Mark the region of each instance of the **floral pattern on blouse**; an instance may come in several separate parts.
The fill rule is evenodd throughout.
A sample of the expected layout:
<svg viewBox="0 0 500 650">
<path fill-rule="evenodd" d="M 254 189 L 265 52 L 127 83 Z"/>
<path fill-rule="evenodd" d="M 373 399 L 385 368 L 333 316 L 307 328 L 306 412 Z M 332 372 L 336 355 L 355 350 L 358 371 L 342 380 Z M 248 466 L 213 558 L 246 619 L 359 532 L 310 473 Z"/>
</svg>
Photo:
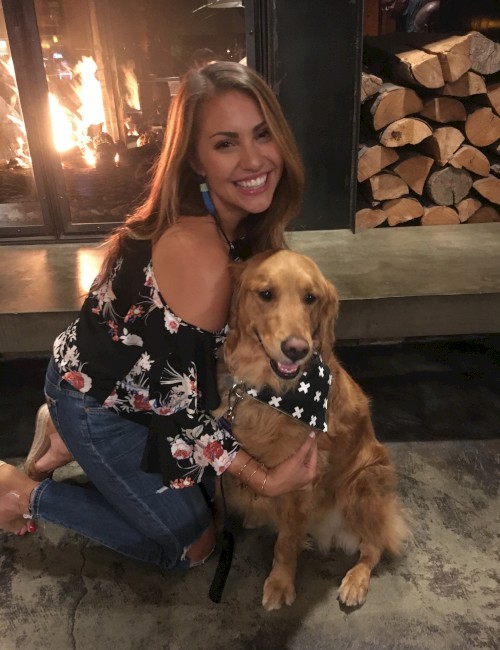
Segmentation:
<svg viewBox="0 0 500 650">
<path fill-rule="evenodd" d="M 216 351 L 225 338 L 226 328 L 216 333 L 207 332 L 185 322 L 170 309 L 160 294 L 152 266 L 150 242 L 136 242 L 131 254 L 124 253 L 103 285 L 89 294 L 78 317 L 54 342 L 53 355 L 62 377 L 78 391 L 91 394 L 106 407 L 130 419 L 146 418 L 145 423 L 155 419 L 154 435 L 150 433 L 145 458 L 154 458 L 160 449 L 165 456 L 158 465 L 156 461 L 142 461 L 146 471 L 162 471 L 165 485 L 174 488 L 183 488 L 199 482 L 206 471 L 219 475 L 226 470 L 239 447 L 235 440 L 208 412 L 218 406 L 215 371 Z"/>
</svg>

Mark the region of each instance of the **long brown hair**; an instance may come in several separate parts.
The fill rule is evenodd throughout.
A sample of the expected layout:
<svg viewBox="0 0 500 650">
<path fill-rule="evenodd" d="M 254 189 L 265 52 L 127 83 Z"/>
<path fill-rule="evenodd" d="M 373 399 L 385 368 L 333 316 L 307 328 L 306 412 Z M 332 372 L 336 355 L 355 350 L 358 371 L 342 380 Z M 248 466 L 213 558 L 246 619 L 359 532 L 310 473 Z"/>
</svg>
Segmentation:
<svg viewBox="0 0 500 650">
<path fill-rule="evenodd" d="M 219 94 L 235 90 L 245 93 L 258 104 L 268 128 L 283 157 L 283 172 L 269 207 L 265 212 L 258 214 L 249 214 L 243 222 L 243 227 L 249 246 L 253 253 L 272 248 L 284 247 L 284 231 L 289 222 L 299 214 L 304 181 L 303 169 L 293 136 L 275 95 L 260 75 L 250 68 L 233 62 L 217 62 L 198 69 L 192 69 L 184 76 L 169 111 L 166 132 L 162 151 L 155 165 L 147 196 L 144 200 L 118 229 L 108 239 L 108 252 L 101 271 L 92 288 L 100 285 L 110 273 L 128 240 L 150 240 L 154 242 L 182 215 L 198 216 L 206 214 L 199 189 L 199 179 L 190 165 L 195 152 L 200 111 L 203 104 Z"/>
</svg>

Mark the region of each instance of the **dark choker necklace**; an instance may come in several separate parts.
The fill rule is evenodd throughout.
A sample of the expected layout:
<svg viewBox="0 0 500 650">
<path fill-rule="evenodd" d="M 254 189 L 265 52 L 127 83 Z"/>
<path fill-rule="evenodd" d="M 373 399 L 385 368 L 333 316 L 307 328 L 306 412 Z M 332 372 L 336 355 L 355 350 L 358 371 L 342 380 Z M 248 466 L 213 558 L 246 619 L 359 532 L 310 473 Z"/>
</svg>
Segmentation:
<svg viewBox="0 0 500 650">
<path fill-rule="evenodd" d="M 235 248 L 233 242 L 229 240 L 225 233 L 221 223 L 219 217 L 215 211 L 212 215 L 216 226 L 223 239 L 226 243 L 228 247 L 229 252 L 229 256 L 231 259 L 235 259 Z"/>
</svg>

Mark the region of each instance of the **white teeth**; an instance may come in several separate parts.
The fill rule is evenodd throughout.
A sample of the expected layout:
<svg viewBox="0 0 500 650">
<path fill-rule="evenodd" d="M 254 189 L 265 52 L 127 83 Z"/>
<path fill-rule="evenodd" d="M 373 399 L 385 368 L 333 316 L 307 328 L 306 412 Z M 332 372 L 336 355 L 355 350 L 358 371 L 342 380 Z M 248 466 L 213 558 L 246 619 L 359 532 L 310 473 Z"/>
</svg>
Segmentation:
<svg viewBox="0 0 500 650">
<path fill-rule="evenodd" d="M 298 369 L 298 366 L 294 364 L 284 364 L 277 362 L 278 369 L 285 374 L 291 374 L 295 373 Z"/>
<path fill-rule="evenodd" d="M 243 188 L 253 189 L 263 186 L 267 179 L 267 174 L 258 177 L 254 179 L 249 180 L 239 181 L 235 184 Z"/>
</svg>

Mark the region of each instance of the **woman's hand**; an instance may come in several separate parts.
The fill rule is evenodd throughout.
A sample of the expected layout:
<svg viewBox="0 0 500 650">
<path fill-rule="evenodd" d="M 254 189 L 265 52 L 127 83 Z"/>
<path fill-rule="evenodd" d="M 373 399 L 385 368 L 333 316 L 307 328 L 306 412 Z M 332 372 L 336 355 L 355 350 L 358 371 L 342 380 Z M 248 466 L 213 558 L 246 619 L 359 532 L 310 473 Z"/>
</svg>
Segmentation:
<svg viewBox="0 0 500 650">
<path fill-rule="evenodd" d="M 304 488 L 313 480 L 316 474 L 318 452 L 315 432 L 311 431 L 310 435 L 298 450 L 291 456 L 270 470 L 266 469 L 245 451 L 240 449 L 227 470 L 232 475 L 248 486 L 256 493 L 265 496 L 278 496 L 296 490 Z"/>
<path fill-rule="evenodd" d="M 313 430 L 307 439 L 299 449 L 290 457 L 269 471 L 262 493 L 266 496 L 276 496 L 306 487 L 314 478 L 316 474 L 318 450 L 315 432 Z"/>
</svg>

